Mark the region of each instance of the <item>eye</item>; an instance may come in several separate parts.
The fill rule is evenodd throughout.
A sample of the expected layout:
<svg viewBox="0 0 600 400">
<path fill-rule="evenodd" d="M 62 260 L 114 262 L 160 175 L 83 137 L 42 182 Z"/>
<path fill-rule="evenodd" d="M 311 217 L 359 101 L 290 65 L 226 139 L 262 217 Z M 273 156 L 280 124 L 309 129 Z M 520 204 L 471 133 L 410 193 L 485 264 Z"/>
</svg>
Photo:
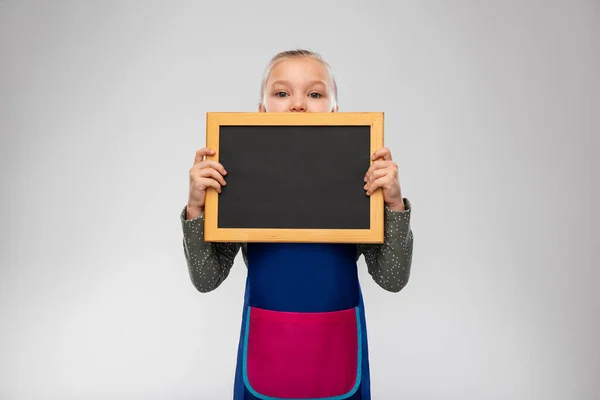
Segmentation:
<svg viewBox="0 0 600 400">
<path fill-rule="evenodd" d="M 319 98 L 323 96 L 319 93 L 313 92 L 314 93 L 310 93 L 310 96 L 313 98 Z"/>
<path fill-rule="evenodd" d="M 283 92 L 284 91 L 280 91 L 276 93 L 277 98 L 278 97 L 281 97 L 282 98 L 287 96 L 287 93 Z"/>
</svg>

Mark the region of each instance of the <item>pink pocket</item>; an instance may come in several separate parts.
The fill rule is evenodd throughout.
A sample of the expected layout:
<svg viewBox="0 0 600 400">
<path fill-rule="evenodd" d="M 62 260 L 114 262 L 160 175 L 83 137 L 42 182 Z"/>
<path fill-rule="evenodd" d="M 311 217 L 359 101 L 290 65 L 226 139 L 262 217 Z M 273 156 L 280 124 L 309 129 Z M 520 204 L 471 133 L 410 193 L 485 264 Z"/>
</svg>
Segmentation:
<svg viewBox="0 0 600 400">
<path fill-rule="evenodd" d="M 247 317 L 245 335 L 243 368 L 246 387 L 256 397 L 269 400 L 298 398 L 309 399 L 344 399 L 354 394 L 360 385 L 361 367 L 361 334 L 359 314 L 357 308 L 333 312 L 307 313 L 279 312 L 249 307 Z"/>
</svg>

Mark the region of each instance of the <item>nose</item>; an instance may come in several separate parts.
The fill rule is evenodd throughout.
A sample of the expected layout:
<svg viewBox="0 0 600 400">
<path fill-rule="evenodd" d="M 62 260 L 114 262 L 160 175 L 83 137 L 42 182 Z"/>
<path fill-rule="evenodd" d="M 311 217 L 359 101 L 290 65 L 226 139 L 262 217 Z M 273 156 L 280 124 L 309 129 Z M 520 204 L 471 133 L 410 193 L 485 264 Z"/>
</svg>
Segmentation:
<svg viewBox="0 0 600 400">
<path fill-rule="evenodd" d="M 291 99 L 289 111 L 292 112 L 306 112 L 306 100 L 304 96 L 297 96 Z"/>
</svg>

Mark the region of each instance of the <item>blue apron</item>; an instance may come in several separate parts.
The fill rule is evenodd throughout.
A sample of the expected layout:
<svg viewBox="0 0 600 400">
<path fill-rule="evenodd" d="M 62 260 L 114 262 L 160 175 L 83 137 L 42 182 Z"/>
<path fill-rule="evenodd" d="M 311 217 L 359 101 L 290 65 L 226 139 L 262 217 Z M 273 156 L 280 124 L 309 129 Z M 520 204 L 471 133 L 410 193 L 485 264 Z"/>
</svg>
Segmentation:
<svg viewBox="0 0 600 400">
<path fill-rule="evenodd" d="M 356 261 L 356 245 L 346 244 L 249 243 L 247 248 L 248 266 L 234 386 L 234 400 L 258 399 L 263 400 L 301 399 L 342 400 L 370 400 L 370 382 L 368 348 L 365 314 Z"/>
</svg>

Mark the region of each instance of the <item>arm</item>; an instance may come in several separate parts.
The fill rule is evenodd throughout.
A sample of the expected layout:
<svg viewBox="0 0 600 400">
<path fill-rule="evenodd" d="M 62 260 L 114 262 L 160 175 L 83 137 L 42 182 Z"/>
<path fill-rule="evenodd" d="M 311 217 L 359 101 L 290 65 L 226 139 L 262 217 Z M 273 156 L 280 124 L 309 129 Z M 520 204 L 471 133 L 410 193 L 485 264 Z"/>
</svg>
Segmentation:
<svg viewBox="0 0 600 400">
<path fill-rule="evenodd" d="M 384 244 L 358 244 L 357 259 L 363 254 L 366 262 L 368 271 L 376 283 L 384 289 L 391 292 L 398 292 L 403 289 L 409 279 L 412 261 L 413 243 L 413 235 L 410 225 L 411 204 L 408 199 L 404 199 L 404 211 L 394 211 L 385 205 Z"/>
<path fill-rule="evenodd" d="M 189 274 L 192 282 L 199 292 L 206 293 L 216 289 L 228 276 L 237 254 L 241 246 L 239 243 L 212 243 L 204 241 L 204 213 L 188 220 L 186 218 L 186 206 L 180 214 L 180 216 L 183 232 L 183 246 Z"/>
</svg>

